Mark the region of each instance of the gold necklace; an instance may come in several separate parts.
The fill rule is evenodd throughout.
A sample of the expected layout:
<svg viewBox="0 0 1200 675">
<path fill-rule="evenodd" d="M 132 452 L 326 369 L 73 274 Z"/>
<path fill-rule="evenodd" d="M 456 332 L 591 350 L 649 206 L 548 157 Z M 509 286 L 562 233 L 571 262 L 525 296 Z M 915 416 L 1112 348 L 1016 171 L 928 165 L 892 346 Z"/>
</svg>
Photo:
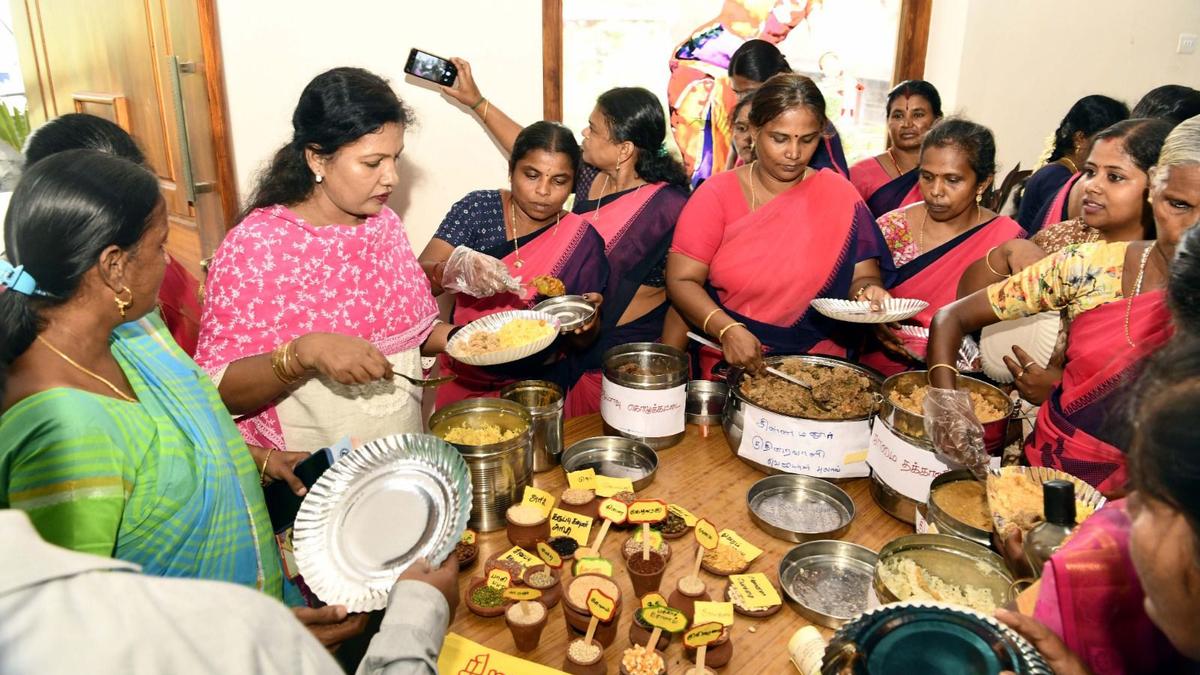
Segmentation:
<svg viewBox="0 0 1200 675">
<path fill-rule="evenodd" d="M 1078 173 L 1078 169 L 1076 164 L 1071 159 L 1066 157 L 1063 157 L 1058 160 L 1064 163 L 1064 167 L 1065 166 L 1073 173 Z"/>
<path fill-rule="evenodd" d="M 903 175 L 905 172 L 901 170 L 900 166 L 893 153 L 890 147 L 886 149 L 886 152 L 893 163 L 895 169 L 898 175 Z"/>
<path fill-rule="evenodd" d="M 928 217 L 928 210 L 926 210 L 920 225 L 919 240 L 918 238 L 917 247 L 918 253 L 924 252 L 924 239 L 925 227 Z M 972 226 L 980 220 L 981 211 L 978 203 L 976 206 L 976 215 L 971 225 Z"/>
<path fill-rule="evenodd" d="M 1125 336 L 1128 344 L 1132 348 L 1137 347 L 1132 339 L 1130 329 L 1130 325 L 1132 306 L 1134 298 L 1140 294 L 1144 278 L 1144 274 L 1150 254 L 1156 248 L 1156 241 L 1146 248 L 1141 257 L 1138 274 L 1136 278 L 1134 289 L 1127 301 L 1124 323 Z"/>
<path fill-rule="evenodd" d="M 758 207 L 758 202 L 755 185 L 755 171 L 757 163 L 757 160 L 750 164 L 750 173 L 751 211 L 755 211 Z M 808 170 L 806 166 L 798 181 L 790 187 L 794 187 L 806 179 Z"/>
<path fill-rule="evenodd" d="M 518 235 L 516 223 L 516 216 L 515 201 L 510 194 L 510 214 L 513 248 L 514 246 L 514 258 L 515 256 L 514 266 L 519 269 L 523 266 L 523 262 L 520 258 L 519 250 Z M 561 210 L 555 215 L 555 227 L 554 232 L 556 233 L 558 224 L 560 223 Z"/>
<path fill-rule="evenodd" d="M 51 344 L 40 335 L 35 338 L 77 370 L 104 384 L 119 397 L 127 402 L 138 403 L 137 399 L 128 395 L 104 377 L 85 367 L 75 361 Z"/>
</svg>

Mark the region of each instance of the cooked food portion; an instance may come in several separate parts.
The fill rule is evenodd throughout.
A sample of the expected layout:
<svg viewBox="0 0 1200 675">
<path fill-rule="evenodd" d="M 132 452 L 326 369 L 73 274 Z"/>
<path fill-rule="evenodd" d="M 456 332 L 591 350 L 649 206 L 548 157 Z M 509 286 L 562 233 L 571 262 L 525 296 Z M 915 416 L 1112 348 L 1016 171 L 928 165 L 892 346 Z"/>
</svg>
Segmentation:
<svg viewBox="0 0 1200 675">
<path fill-rule="evenodd" d="M 801 386 L 765 372 L 759 375 L 746 375 L 740 385 L 741 393 L 754 405 L 782 414 L 805 418 L 834 420 L 859 418 L 869 415 L 874 407 L 871 380 L 854 369 L 810 364 L 800 359 L 785 359 L 776 367 L 781 371 L 811 385 L 813 392 Z M 814 400 L 814 393 L 824 408 Z"/>
<path fill-rule="evenodd" d="M 891 402 L 910 413 L 923 416 L 923 402 L 929 385 L 920 385 L 907 394 L 894 389 L 889 395 Z M 984 424 L 1002 419 L 1005 415 L 1005 410 L 999 407 L 982 394 L 973 390 L 968 391 L 976 416 L 980 423 Z"/>
<path fill-rule="evenodd" d="M 991 513 L 995 516 L 1001 538 L 1007 538 L 1017 531 L 1027 532 L 1044 520 L 1044 510 L 1043 489 L 1040 482 L 1015 467 L 1006 467 L 1001 470 L 999 475 L 989 474 L 987 484 L 987 495 Z M 1076 499 L 1076 523 L 1081 522 L 1094 512 L 1092 504 Z"/>
<path fill-rule="evenodd" d="M 880 569 L 880 579 L 889 590 L 901 601 L 913 600 L 936 601 L 962 606 L 991 616 L 997 607 L 990 589 L 971 585 L 962 585 L 951 583 L 931 573 L 910 558 L 898 556 L 887 561 Z"/>
<path fill-rule="evenodd" d="M 992 531 L 992 520 L 985 488 L 983 484 L 975 480 L 961 480 L 938 486 L 932 493 L 933 502 L 943 511 L 957 520 L 980 530 Z"/>
<path fill-rule="evenodd" d="M 474 356 L 504 349 L 519 347 L 539 341 L 555 332 L 554 326 L 543 320 L 527 319 L 515 319 L 504 324 L 494 332 L 481 330 L 471 334 L 461 349 L 463 355 Z"/>
<path fill-rule="evenodd" d="M 497 443 L 515 438 L 518 432 L 512 430 L 505 430 L 496 425 L 487 423 L 477 426 L 470 426 L 464 425 L 451 428 L 444 433 L 443 438 L 448 442 L 463 445 L 485 445 Z"/>
<path fill-rule="evenodd" d="M 547 297 L 558 297 L 566 294 L 566 289 L 564 283 L 559 279 L 555 277 L 547 275 L 538 275 L 532 278 L 532 283 L 536 289 L 538 294 Z"/>
</svg>

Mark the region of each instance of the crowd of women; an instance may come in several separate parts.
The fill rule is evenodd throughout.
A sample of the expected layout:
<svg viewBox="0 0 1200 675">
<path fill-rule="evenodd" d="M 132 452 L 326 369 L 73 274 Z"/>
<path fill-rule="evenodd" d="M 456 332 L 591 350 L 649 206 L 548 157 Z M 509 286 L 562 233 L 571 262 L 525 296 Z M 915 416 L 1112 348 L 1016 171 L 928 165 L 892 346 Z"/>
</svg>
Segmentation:
<svg viewBox="0 0 1200 675">
<path fill-rule="evenodd" d="M 496 393 L 508 383 L 531 378 L 553 381 L 565 391 L 568 416 L 598 411 L 603 352 L 627 342 L 657 341 L 688 350 L 688 330 L 709 336 L 721 347 L 694 349 L 694 377 L 711 377 L 721 362 L 758 371 L 765 353 L 833 355 L 889 373 L 927 368 L 932 386 L 925 405 L 936 445 L 947 456 L 969 466 L 982 461 L 982 429 L 955 382 L 963 338 L 998 323 L 1038 316 L 1025 335 L 1058 343 L 1042 361 L 1017 343 L 1003 361 L 1019 395 L 1040 408 L 1024 452 L 1027 463 L 1065 469 L 1117 499 L 1138 488 L 1094 527 L 1110 527 L 1113 565 L 1134 566 L 1146 586 L 1127 576 L 1091 577 L 1055 563 L 1041 624 L 1007 617 L 1046 648 L 1108 673 L 1094 637 L 1132 625 L 1150 635 L 1158 625 L 1183 656 L 1200 657 L 1193 630 L 1200 622 L 1194 482 L 1199 467 L 1192 456 L 1199 354 L 1191 340 L 1200 285 L 1200 234 L 1190 230 L 1200 216 L 1200 91 L 1173 85 L 1154 89 L 1132 109 L 1106 96 L 1086 96 L 1070 108 L 1056 131 L 1047 161 L 1028 181 L 1013 220 L 995 198 L 996 139 L 980 121 L 945 117 L 936 87 L 927 81 L 903 81 L 887 95 L 888 150 L 847 168 L 820 90 L 764 41 L 748 41 L 729 58 L 732 103 L 722 169 L 699 174 L 673 157 L 662 102 L 646 89 L 621 87 L 600 94 L 578 144 L 570 128 L 543 120 L 523 127 L 479 91 L 468 62 L 455 58 L 459 78 L 443 92 L 479 122 L 508 158 L 509 186 L 471 192 L 452 205 L 428 245 L 416 255 L 398 215 L 388 207 L 412 114 L 383 79 L 359 68 L 337 68 L 317 76 L 304 88 L 292 117 L 292 136 L 264 169 L 239 221 L 219 246 L 202 285 L 165 253 L 167 221 L 157 183 L 132 139 L 116 126 L 88 115 L 69 115 L 44 125 L 27 145 L 27 169 L 8 210 L 0 278 L 0 366 L 8 377 L 0 405 L 0 506 L 24 510 L 47 542 L 139 564 L 146 574 L 223 580 L 256 588 L 285 602 L 328 645 L 363 631 L 367 619 L 305 606 L 313 600 L 277 548 L 259 486 L 280 479 L 304 494 L 291 469 L 313 451 L 350 436 L 363 440 L 422 429 L 422 356 L 434 356 L 455 379 L 437 390 L 436 405 Z M 593 319 L 539 354 L 502 366 L 469 367 L 444 353 L 460 326 L 494 312 L 530 308 L 539 299 L 534 277 L 552 277 L 599 308 Z M 877 309 L 891 297 L 924 299 L 929 306 L 907 323 L 867 331 L 823 317 L 810 304 L 820 297 L 864 300 Z M 1147 600 L 1110 622 L 1088 623 L 1085 605 L 1056 602 L 1086 591 L 1120 604 L 1140 603 L 1144 587 Z M 435 295 L 453 296 L 450 316 L 440 316 Z M 1063 557 L 1090 561 L 1098 546 Z"/>
</svg>

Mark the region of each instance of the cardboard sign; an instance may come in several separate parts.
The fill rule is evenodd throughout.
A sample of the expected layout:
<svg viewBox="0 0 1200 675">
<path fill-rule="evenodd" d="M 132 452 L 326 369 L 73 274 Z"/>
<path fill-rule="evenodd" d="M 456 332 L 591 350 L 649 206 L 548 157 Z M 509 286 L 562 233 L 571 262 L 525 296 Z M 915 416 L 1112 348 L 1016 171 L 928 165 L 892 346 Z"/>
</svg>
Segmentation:
<svg viewBox="0 0 1200 675">
<path fill-rule="evenodd" d="M 695 515 L 683 507 L 676 504 L 670 504 L 668 507 L 669 512 L 681 517 L 684 521 L 686 526 L 693 527 L 696 523 L 698 519 Z"/>
<path fill-rule="evenodd" d="M 666 503 L 660 500 L 654 499 L 636 500 L 628 506 L 628 511 L 627 518 L 628 522 L 636 524 L 651 523 L 659 523 L 667 517 L 668 511 Z"/>
<path fill-rule="evenodd" d="M 502 673 L 526 675 L 562 675 L 562 671 L 510 655 L 471 641 L 458 634 L 451 632 L 446 634 L 438 656 L 438 673 L 470 675 L 488 673 Z"/>
<path fill-rule="evenodd" d="M 585 546 L 589 539 L 593 522 L 591 518 L 568 511 L 553 508 L 549 517 L 551 528 L 551 537 L 567 536 L 573 539 L 581 546 Z"/>
<path fill-rule="evenodd" d="M 510 600 L 519 601 L 529 601 L 538 599 L 543 594 L 540 590 L 529 588 L 508 587 L 503 592 L 503 597 Z"/>
<path fill-rule="evenodd" d="M 466 529 L 463 533 L 460 539 L 461 542 L 468 545 L 472 545 L 476 543 L 476 539 L 477 535 L 476 532 L 470 529 Z"/>
<path fill-rule="evenodd" d="M 609 498 L 603 500 L 599 506 L 599 513 L 600 517 L 611 521 L 615 524 L 620 524 L 624 523 L 627 517 L 628 509 L 627 505 L 622 502 Z"/>
<path fill-rule="evenodd" d="M 734 613 L 733 602 L 719 602 L 697 601 L 694 605 L 694 623 L 698 625 L 709 623 L 718 623 L 723 626 L 732 626 L 734 619 Z"/>
<path fill-rule="evenodd" d="M 537 542 L 537 550 L 538 556 L 550 567 L 557 569 L 561 567 L 563 563 L 561 556 L 551 547 L 545 542 Z"/>
<path fill-rule="evenodd" d="M 683 638 L 684 644 L 688 647 L 697 648 L 701 646 L 709 644 L 719 639 L 725 630 L 722 624 L 714 622 L 697 625 L 686 633 Z"/>
<path fill-rule="evenodd" d="M 628 478 L 613 478 L 601 475 L 597 475 L 595 489 L 596 494 L 601 497 L 610 497 L 621 492 L 634 492 L 632 481 Z"/>
<path fill-rule="evenodd" d="M 743 435 L 737 451 L 738 456 L 783 472 L 826 478 L 864 477 L 870 474 L 865 460 L 871 433 L 870 420 L 837 422 L 807 420 L 783 416 L 751 405 L 745 405 Z"/>
<path fill-rule="evenodd" d="M 543 562 L 529 552 L 519 547 L 514 546 L 499 557 L 500 560 L 505 560 L 514 562 L 520 565 L 523 569 L 536 564 Z"/>
<path fill-rule="evenodd" d="M 663 437 L 681 433 L 685 430 L 686 384 L 681 384 L 673 388 L 650 390 L 633 388 L 617 384 L 605 376 L 602 381 L 601 404 L 601 416 L 607 424 L 627 435 L 638 437 Z"/>
<path fill-rule="evenodd" d="M 538 509 L 544 515 L 548 516 L 552 509 L 556 500 L 550 493 L 530 485 L 525 487 L 522 504 L 532 506 Z"/>
<path fill-rule="evenodd" d="M 719 542 L 719 535 L 715 527 L 710 522 L 705 519 L 701 519 L 697 521 L 694 530 L 694 534 L 697 541 L 702 547 L 708 550 L 715 549 Z"/>
<path fill-rule="evenodd" d="M 603 558 L 583 558 L 576 561 L 573 567 L 573 572 L 575 576 L 591 573 L 611 577 L 613 573 L 613 566 L 611 562 Z"/>
<path fill-rule="evenodd" d="M 732 575 L 729 578 L 732 590 L 736 592 L 743 606 L 751 610 L 767 609 L 782 604 L 782 600 L 775 588 L 766 575 L 762 573 Z"/>
<path fill-rule="evenodd" d="M 509 586 L 511 581 L 511 577 L 509 573 L 500 569 L 494 569 L 488 574 L 487 581 L 487 585 L 492 588 L 499 590 L 503 590 Z"/>
<path fill-rule="evenodd" d="M 596 490 L 597 476 L 593 468 L 588 468 L 581 470 L 567 473 L 568 486 L 573 489 Z"/>
<path fill-rule="evenodd" d="M 649 539 L 650 547 L 653 550 L 661 547 L 663 540 L 662 534 L 657 531 L 651 530 Z M 638 529 L 633 536 L 633 540 L 639 544 L 643 541 L 642 530 Z"/>
<path fill-rule="evenodd" d="M 682 611 L 666 606 L 653 606 L 641 610 L 641 617 L 650 626 L 659 628 L 668 633 L 679 633 L 687 628 L 688 622 L 686 615 Z"/>
<path fill-rule="evenodd" d="M 586 601 L 587 608 L 593 616 L 604 622 L 609 622 L 615 614 L 616 600 L 598 589 L 593 588 L 588 594 Z"/>
<path fill-rule="evenodd" d="M 719 532 L 720 541 L 729 545 L 739 552 L 747 562 L 750 562 L 762 554 L 762 550 L 751 544 L 731 529 L 726 529 Z"/>
<path fill-rule="evenodd" d="M 668 602 L 666 598 L 657 592 L 651 592 L 642 597 L 641 604 L 642 608 L 647 608 L 657 606 L 666 607 L 668 606 Z"/>
</svg>

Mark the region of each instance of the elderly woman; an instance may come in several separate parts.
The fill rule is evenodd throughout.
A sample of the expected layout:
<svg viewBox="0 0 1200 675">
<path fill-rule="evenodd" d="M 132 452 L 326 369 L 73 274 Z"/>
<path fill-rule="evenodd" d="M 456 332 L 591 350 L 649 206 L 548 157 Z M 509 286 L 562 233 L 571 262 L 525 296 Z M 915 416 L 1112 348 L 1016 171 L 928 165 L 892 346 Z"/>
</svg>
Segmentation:
<svg viewBox="0 0 1200 675">
<path fill-rule="evenodd" d="M 250 445 L 265 448 L 264 462 L 274 449 L 310 452 L 349 436 L 365 440 L 422 429 L 420 389 L 393 374 L 421 377 L 420 356 L 442 351 L 451 327 L 438 323 L 436 303 L 399 218 L 386 204 L 399 180 L 396 167 L 411 114 L 383 79 L 359 68 L 337 68 L 318 75 L 304 89 L 292 117 L 293 137 L 277 153 L 257 185 L 243 220 L 225 237 L 210 266 L 197 360 L 216 380 L 221 395 Z"/>
<path fill-rule="evenodd" d="M 966 393 L 955 390 L 955 356 L 963 335 L 1002 320 L 1053 310 L 1065 310 L 1071 319 L 1063 378 L 1037 416 L 1037 423 L 1025 446 L 1025 457 L 1034 466 L 1050 466 L 1078 476 L 1108 495 L 1123 494 L 1127 476 L 1125 444 L 1117 425 L 1107 423 L 1126 403 L 1128 382 L 1141 371 L 1143 360 L 1166 343 L 1172 332 L 1163 291 L 1169 266 L 1182 233 L 1196 223 L 1200 192 L 1200 116 L 1178 126 L 1169 134 L 1150 176 L 1157 235 L 1154 241 L 1092 243 L 1069 247 L 942 309 L 934 319 L 928 354 L 930 390 L 924 402 L 931 439 L 940 451 L 966 465 L 982 465 L 982 429 L 974 416 Z"/>
<path fill-rule="evenodd" d="M 873 215 L 877 217 L 921 200 L 921 193 L 918 185 L 919 163 L 924 137 L 943 116 L 940 94 L 933 85 L 923 80 L 908 80 L 897 85 L 887 94 L 887 131 L 890 144 L 884 153 L 863 160 L 850 167 L 850 179 L 867 204 Z"/>
</svg>

